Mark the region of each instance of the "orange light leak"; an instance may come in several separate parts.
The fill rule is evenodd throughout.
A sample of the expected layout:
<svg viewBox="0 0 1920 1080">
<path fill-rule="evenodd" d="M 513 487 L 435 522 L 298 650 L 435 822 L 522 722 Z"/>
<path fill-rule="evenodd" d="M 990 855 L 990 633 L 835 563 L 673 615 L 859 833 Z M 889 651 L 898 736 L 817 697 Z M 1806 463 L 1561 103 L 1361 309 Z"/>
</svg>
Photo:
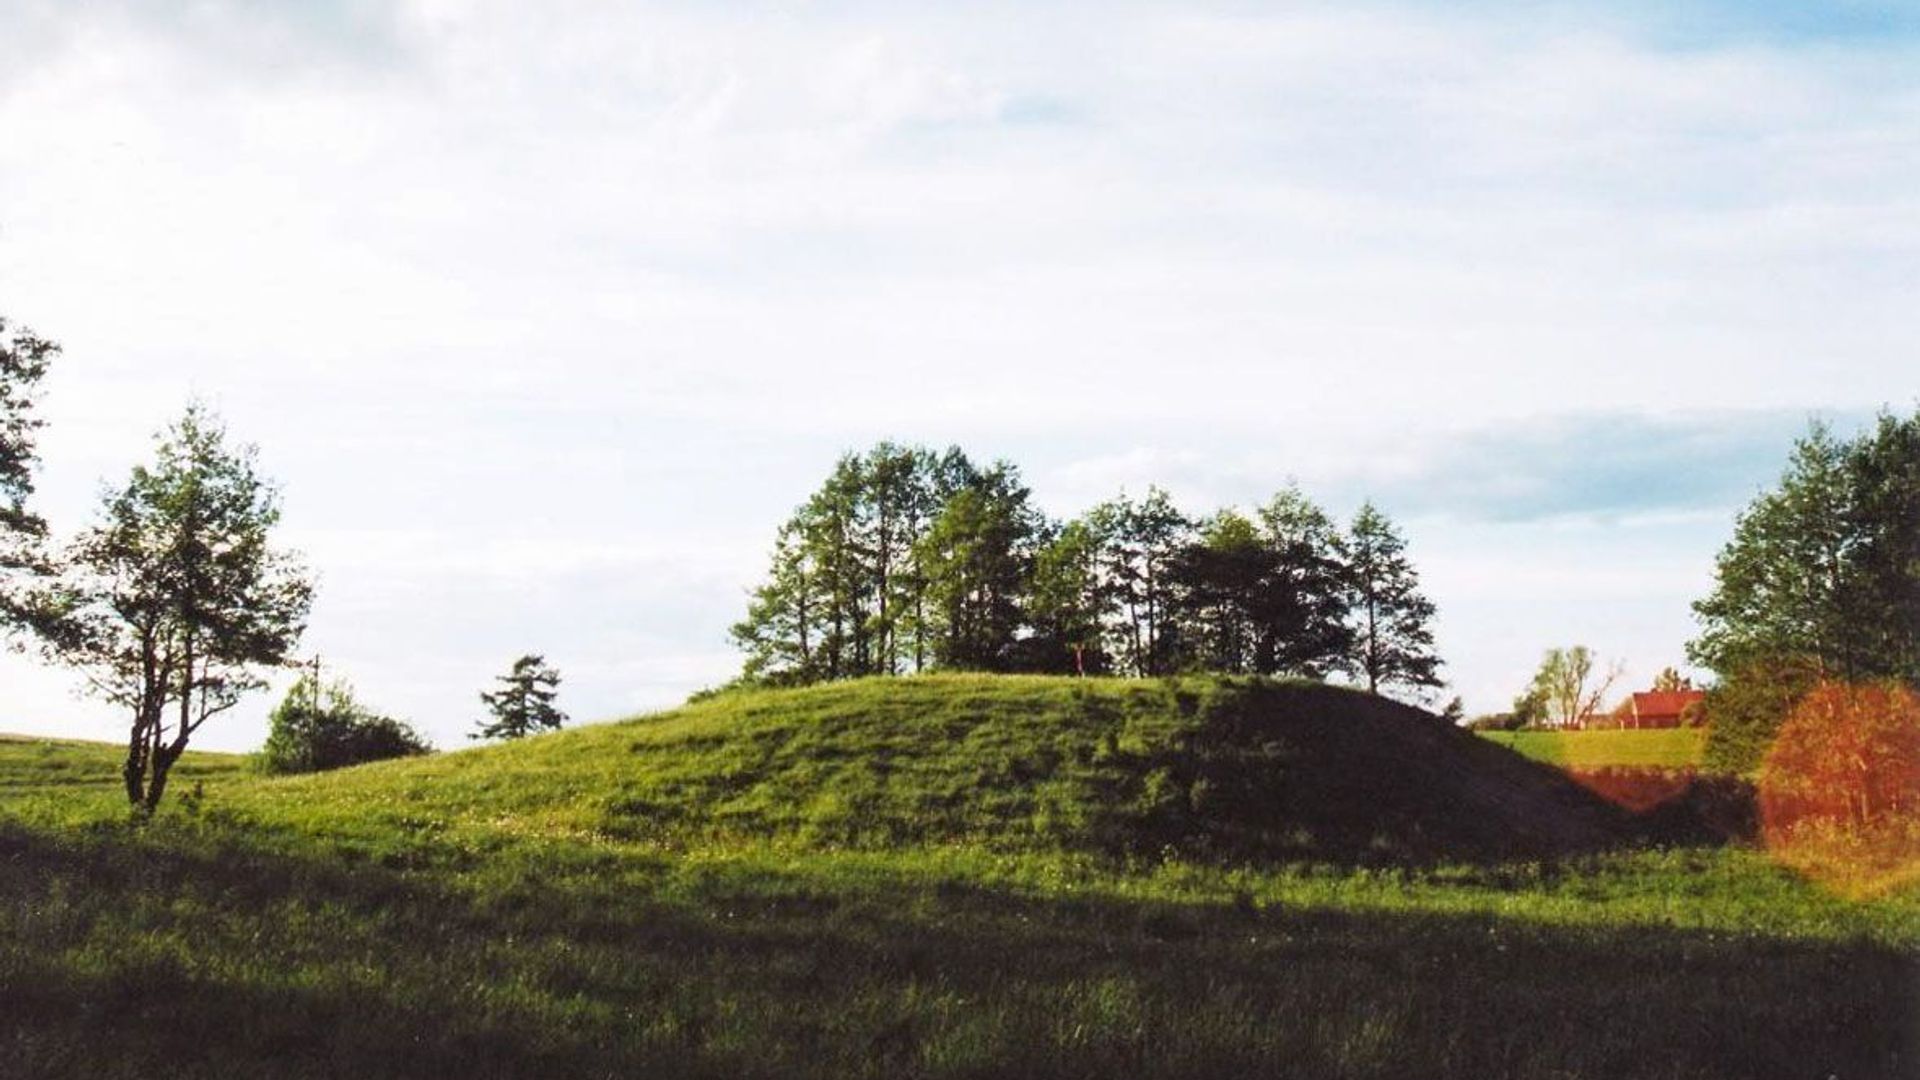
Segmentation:
<svg viewBox="0 0 1920 1080">
<path fill-rule="evenodd" d="M 1602 767 L 1571 767 L 1565 770 L 1568 776 L 1590 792 L 1633 813 L 1646 813 L 1686 795 L 1695 781 L 1696 771 L 1691 767 L 1606 766 Z"/>
<path fill-rule="evenodd" d="M 1856 685 L 1824 681 L 1797 704 L 1766 755 L 1759 782 L 1762 839 L 1774 858 L 1843 895 L 1862 899 L 1920 879 L 1920 696 L 1912 688 L 1895 684 Z"/>
</svg>

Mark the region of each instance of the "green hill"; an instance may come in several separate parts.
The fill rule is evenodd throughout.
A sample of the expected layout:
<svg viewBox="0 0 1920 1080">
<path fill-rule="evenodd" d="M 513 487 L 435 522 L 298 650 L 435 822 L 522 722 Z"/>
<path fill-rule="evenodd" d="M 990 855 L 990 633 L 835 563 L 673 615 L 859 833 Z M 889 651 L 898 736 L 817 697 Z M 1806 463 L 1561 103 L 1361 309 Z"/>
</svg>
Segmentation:
<svg viewBox="0 0 1920 1080">
<path fill-rule="evenodd" d="M 336 803 L 353 811 L 475 819 L 510 817 L 530 828 L 680 847 L 738 840 L 873 849 L 960 843 L 1003 849 L 1053 849 L 1140 854 L 1167 850 L 1239 860 L 1395 861 L 1541 855 L 1596 848 L 1622 836 L 1622 818 L 1556 774 L 1447 726 L 1429 714 L 1373 696 L 1318 684 L 1200 678 L 1159 682 L 1031 677 L 933 676 L 831 684 L 797 690 L 732 694 L 635 722 L 583 728 L 516 744 L 262 786 L 256 797 L 284 803 Z"/>
<path fill-rule="evenodd" d="M 0 741 L 0 1077 L 689 1077 L 1548 1077 L 1909 1076 L 1915 1056 L 1920 894 L 1846 900 L 1740 848 L 1668 849 L 1622 843 L 1624 823 L 1551 770 L 1415 711 L 1326 686 L 1193 679 L 1158 683 L 941 676 L 723 696 L 653 717 L 321 775 L 269 780 L 209 755 L 152 822 L 129 821 L 111 747 Z"/>
</svg>

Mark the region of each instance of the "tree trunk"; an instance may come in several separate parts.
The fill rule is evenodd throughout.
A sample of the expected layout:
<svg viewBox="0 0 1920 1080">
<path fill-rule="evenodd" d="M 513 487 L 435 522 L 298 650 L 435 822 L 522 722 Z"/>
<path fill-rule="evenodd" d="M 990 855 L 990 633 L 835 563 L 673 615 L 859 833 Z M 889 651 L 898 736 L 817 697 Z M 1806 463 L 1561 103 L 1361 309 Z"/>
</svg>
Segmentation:
<svg viewBox="0 0 1920 1080">
<path fill-rule="evenodd" d="M 148 813 L 155 811 L 165 791 L 171 767 L 183 751 L 183 747 L 177 744 L 162 747 L 152 762 L 152 774 L 148 782 L 146 796 L 142 805 Z"/>
<path fill-rule="evenodd" d="M 144 795 L 146 764 L 146 744 L 147 736 L 145 719 L 137 721 L 131 730 L 127 756 L 122 768 L 123 779 L 130 806 L 139 806 L 143 801 Z"/>
</svg>

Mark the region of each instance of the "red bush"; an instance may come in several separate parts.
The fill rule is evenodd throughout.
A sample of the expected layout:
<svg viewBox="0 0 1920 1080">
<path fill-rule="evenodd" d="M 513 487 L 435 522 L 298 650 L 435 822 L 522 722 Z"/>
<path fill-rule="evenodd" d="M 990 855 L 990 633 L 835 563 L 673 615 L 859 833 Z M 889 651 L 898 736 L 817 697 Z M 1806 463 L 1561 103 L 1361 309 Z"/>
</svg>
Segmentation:
<svg viewBox="0 0 1920 1080">
<path fill-rule="evenodd" d="M 1763 835 L 1770 848 L 1785 859 L 1822 876 L 1836 875 L 1856 880 L 1913 865 L 1920 857 L 1920 693 L 1899 684 L 1854 685 L 1823 681 L 1799 701 L 1765 755 L 1759 785 Z"/>
</svg>

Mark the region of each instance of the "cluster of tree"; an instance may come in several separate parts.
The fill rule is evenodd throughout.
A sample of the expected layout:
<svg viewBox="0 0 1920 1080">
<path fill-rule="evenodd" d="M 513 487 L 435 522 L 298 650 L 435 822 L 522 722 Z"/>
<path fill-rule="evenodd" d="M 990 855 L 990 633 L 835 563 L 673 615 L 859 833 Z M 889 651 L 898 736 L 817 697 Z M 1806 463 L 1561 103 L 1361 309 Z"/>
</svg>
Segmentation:
<svg viewBox="0 0 1920 1080">
<path fill-rule="evenodd" d="M 1367 504 L 1344 530 L 1299 490 L 1287 489 L 1250 515 L 1228 508 L 1196 522 L 1180 512 L 1162 490 L 1111 500 L 1070 521 L 1056 522 L 1035 507 L 1016 467 L 1002 461 L 982 468 L 962 453 L 880 443 L 863 455 L 843 455 L 820 488 L 779 528 L 769 572 L 731 636 L 746 654 L 744 681 L 785 685 L 936 669 L 1153 676 L 1192 670 L 1307 676 L 1349 675 L 1376 692 L 1389 686 L 1422 690 L 1440 685 L 1431 628 L 1435 607 L 1422 593 L 1401 536 L 1385 514 Z"/>
<path fill-rule="evenodd" d="M 301 675 L 269 719 L 269 736 L 258 760 L 268 773 L 293 773 L 321 771 L 394 758 L 433 753 L 432 745 L 407 723 L 376 712 L 359 703 L 346 680 L 336 680 L 323 686 L 316 675 Z M 498 677 L 499 689 L 478 694 L 489 715 L 477 721 L 469 739 L 516 739 L 561 728 L 568 717 L 555 704 L 560 675 L 542 656 L 528 654 L 516 660 L 508 674 Z"/>
<path fill-rule="evenodd" d="M 93 524 L 65 543 L 54 542 L 45 521 L 28 509 L 37 461 L 37 392 L 59 346 L 0 318 L 0 630 L 35 637 L 49 658 L 82 670 L 92 691 L 132 714 L 122 778 L 130 804 L 148 813 L 161 802 L 172 767 L 203 725 L 267 683 L 267 673 L 290 666 L 313 599 L 312 579 L 297 555 L 271 542 L 281 514 L 278 491 L 257 469 L 254 446 L 231 446 L 219 418 L 197 403 L 158 435 L 152 463 L 136 466 L 126 480 L 105 490 Z M 325 690 L 316 681 L 296 686 L 274 715 L 264 761 L 270 770 L 307 771 L 430 749 L 408 725 L 359 707 L 343 684 Z M 531 656 L 509 678 L 528 676 L 534 689 L 482 696 L 496 717 L 484 734 L 510 738 L 564 719 L 550 704 L 557 675 Z"/>
<path fill-rule="evenodd" d="M 310 580 L 296 558 L 268 542 L 279 515 L 277 493 L 256 471 L 252 448 L 230 449 L 219 422 L 198 405 L 160 435 L 153 464 L 136 467 L 124 483 L 106 488 L 94 523 L 65 545 L 51 542 L 45 522 L 25 508 L 37 459 L 34 440 L 42 424 L 34 412 L 38 386 L 59 347 L 0 319 L 0 616 L 9 630 L 33 632 L 51 655 L 82 670 L 95 693 L 129 710 L 133 717 L 122 778 L 131 804 L 151 811 L 165 791 L 170 770 L 197 729 L 263 683 L 261 670 L 285 663 L 302 630 L 312 595 Z"/>
<path fill-rule="evenodd" d="M 1569 647 L 1548 649 L 1526 690 L 1515 698 L 1509 711 L 1475 717 L 1469 726 L 1476 730 L 1529 730 L 1549 728 L 1602 728 L 1626 726 L 1632 718 L 1631 699 L 1623 699 L 1611 712 L 1602 712 L 1605 698 L 1624 670 L 1624 663 L 1616 661 L 1599 670 L 1597 653 L 1582 644 Z M 1653 680 L 1654 691 L 1693 690 L 1692 681 L 1672 667 L 1667 667 Z"/>
<path fill-rule="evenodd" d="M 407 723 L 376 712 L 359 703 L 345 679 L 323 685 L 315 675 L 299 677 L 269 718 L 269 735 L 258 759 L 261 767 L 269 773 L 298 773 L 322 771 L 393 758 L 422 755 L 432 752 L 432 746 Z"/>
<path fill-rule="evenodd" d="M 1909 417 L 1885 413 L 1852 440 L 1840 440 L 1822 423 L 1797 442 L 1779 486 L 1757 497 L 1737 519 L 1733 537 L 1717 558 L 1714 591 L 1693 606 L 1702 632 L 1688 647 L 1690 660 L 1719 676 L 1707 699 L 1709 765 L 1742 771 L 1756 767 L 1795 703 L 1824 679 L 1855 683 L 1889 680 L 1920 686 L 1920 409 Z"/>
</svg>

